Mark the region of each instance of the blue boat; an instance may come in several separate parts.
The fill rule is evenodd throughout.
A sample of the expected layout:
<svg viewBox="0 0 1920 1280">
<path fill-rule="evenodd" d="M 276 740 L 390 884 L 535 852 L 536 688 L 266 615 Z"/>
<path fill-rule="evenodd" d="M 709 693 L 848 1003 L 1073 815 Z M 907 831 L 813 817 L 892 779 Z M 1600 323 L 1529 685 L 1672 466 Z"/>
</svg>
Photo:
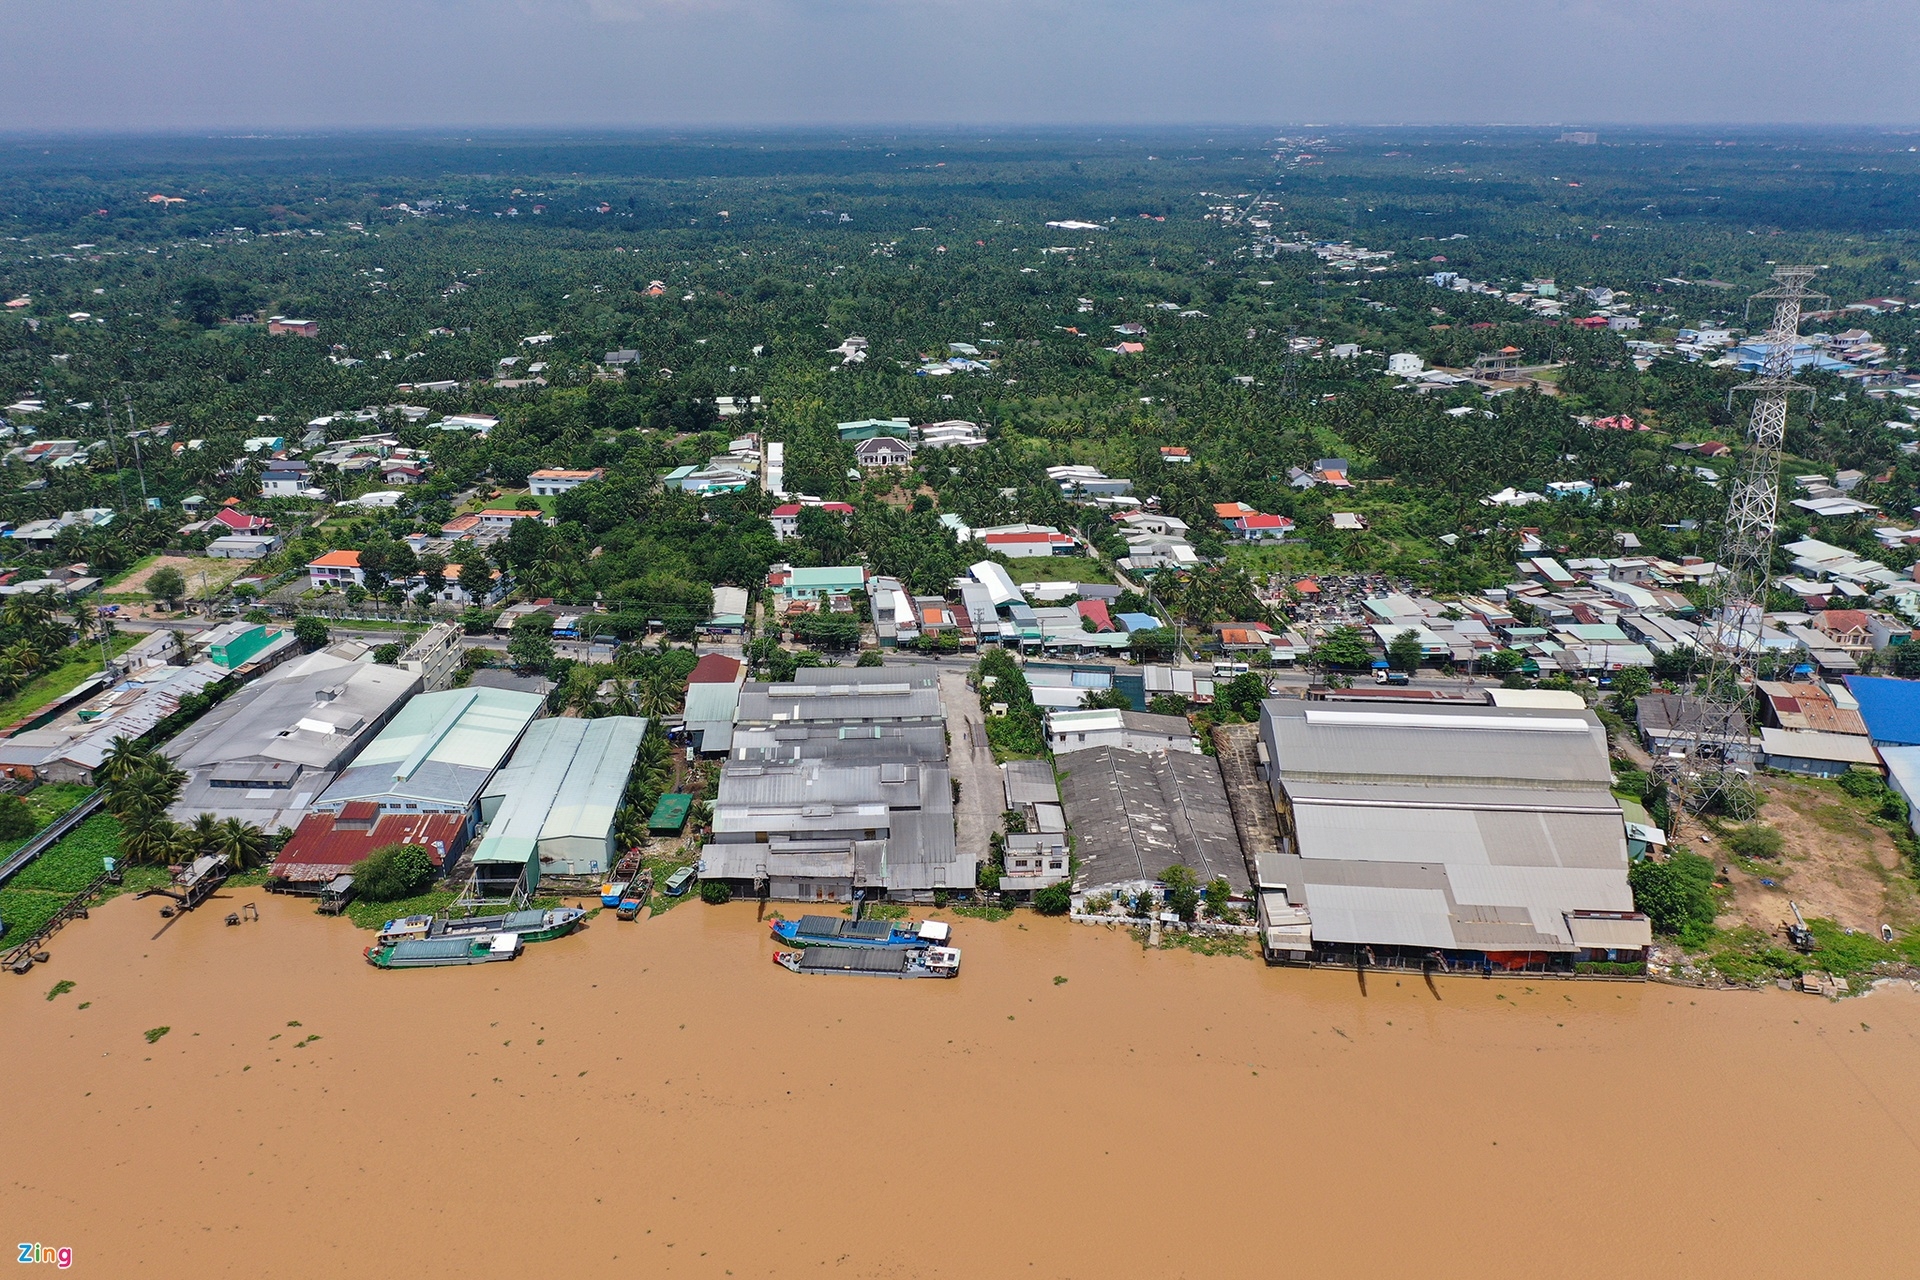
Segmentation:
<svg viewBox="0 0 1920 1280">
<path fill-rule="evenodd" d="M 809 915 L 797 921 L 777 920 L 771 926 L 774 937 L 780 942 L 801 947 L 829 945 L 885 949 L 917 949 L 944 944 L 950 936 L 950 926 L 942 922 L 892 922 L 879 920 L 855 921 L 841 917 Z"/>
</svg>

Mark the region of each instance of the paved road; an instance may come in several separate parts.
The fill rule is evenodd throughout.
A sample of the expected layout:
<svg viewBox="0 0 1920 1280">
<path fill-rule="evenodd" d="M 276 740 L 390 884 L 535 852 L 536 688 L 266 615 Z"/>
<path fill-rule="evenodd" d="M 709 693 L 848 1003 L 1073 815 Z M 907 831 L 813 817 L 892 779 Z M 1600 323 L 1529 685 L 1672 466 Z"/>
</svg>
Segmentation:
<svg viewBox="0 0 1920 1280">
<path fill-rule="evenodd" d="M 938 674 L 939 688 L 946 713 L 951 744 L 950 757 L 952 776 L 962 784 L 956 810 L 956 839 L 960 852 L 986 858 L 989 833 L 997 828 L 1003 808 L 1004 791 L 999 772 L 986 741 L 983 717 L 976 693 L 966 684 L 964 668 L 942 668 Z"/>
</svg>

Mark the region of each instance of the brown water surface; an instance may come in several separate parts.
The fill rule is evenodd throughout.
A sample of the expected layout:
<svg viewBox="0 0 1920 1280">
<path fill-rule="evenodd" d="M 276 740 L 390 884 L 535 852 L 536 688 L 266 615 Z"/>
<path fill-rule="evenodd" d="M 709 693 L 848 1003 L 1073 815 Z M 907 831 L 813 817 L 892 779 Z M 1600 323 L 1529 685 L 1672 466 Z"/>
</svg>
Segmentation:
<svg viewBox="0 0 1920 1280">
<path fill-rule="evenodd" d="M 774 966 L 752 905 L 689 906 L 634 925 L 602 915 L 579 937 L 532 947 L 517 963 L 382 973 L 360 959 L 368 934 L 248 890 L 158 936 L 153 904 L 117 900 L 55 938 L 53 964 L 0 980 L 0 1032 L 10 1076 L 0 1117 L 0 1224 L 6 1238 L 74 1248 L 76 1273 L 115 1277 L 502 1276 L 1200 1277 L 1274 1275 L 1496 1277 L 1912 1275 L 1920 1239 L 1920 997 L 1904 990 L 1836 1004 L 1777 992 L 1708 994 L 1661 986 L 1371 978 L 1363 996 L 1352 973 L 1273 971 L 1251 961 L 1146 951 L 1125 935 L 1049 921 L 957 922 L 966 972 L 951 983 L 795 976 Z M 261 902 L 262 923 L 224 928 L 222 914 L 248 898 Z"/>
</svg>

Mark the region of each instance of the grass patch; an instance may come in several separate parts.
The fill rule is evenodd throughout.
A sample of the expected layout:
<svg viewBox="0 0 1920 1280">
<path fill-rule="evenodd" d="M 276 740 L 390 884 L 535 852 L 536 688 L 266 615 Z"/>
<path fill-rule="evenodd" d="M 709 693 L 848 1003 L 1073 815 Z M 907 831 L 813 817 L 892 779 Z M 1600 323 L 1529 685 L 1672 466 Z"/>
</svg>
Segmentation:
<svg viewBox="0 0 1920 1280">
<path fill-rule="evenodd" d="M 377 930 L 388 920 L 416 914 L 437 914 L 447 910 L 458 899 L 458 891 L 450 889 L 432 891 L 412 898 L 389 902 L 377 902 L 359 899 L 349 902 L 344 913 L 358 929 Z"/>
<path fill-rule="evenodd" d="M 37 788 L 26 796 L 25 800 L 36 821 L 35 833 L 18 840 L 0 842 L 0 859 L 6 858 L 91 793 L 89 788 L 75 784 L 47 784 Z"/>
<path fill-rule="evenodd" d="M 908 919 L 910 909 L 904 904 L 883 902 L 868 905 L 864 913 L 865 918 L 877 920 L 895 921 Z"/>
<path fill-rule="evenodd" d="M 677 896 L 669 896 L 664 891 L 665 882 L 679 869 L 692 865 L 697 859 L 689 856 L 668 854 L 642 858 L 643 867 L 652 873 L 653 880 L 648 905 L 652 916 L 661 915 L 674 907 L 699 897 L 696 883 L 690 883 L 686 891 Z"/>
<path fill-rule="evenodd" d="M 148 1044 L 152 1045 L 170 1032 L 171 1028 L 167 1026 L 160 1026 L 148 1030 L 143 1033 Z"/>
<path fill-rule="evenodd" d="M 1904 958 L 1895 945 L 1882 942 L 1878 937 L 1865 933 L 1849 934 L 1831 920 L 1811 919 L 1807 923 L 1816 940 L 1816 948 L 1807 959 L 1808 967 L 1825 971 L 1839 977 L 1851 977 L 1868 973 L 1880 965 L 1897 961 Z"/>
<path fill-rule="evenodd" d="M 1012 560 L 1007 567 L 1010 576 L 1015 583 L 1065 581 L 1112 585 L 1114 580 L 1110 570 L 1099 561 L 1082 557 L 1026 557 Z"/>
<path fill-rule="evenodd" d="M 60 980 L 48 992 L 45 999 L 50 1002 L 62 995 L 74 989 L 76 984 L 70 980 Z"/>
<path fill-rule="evenodd" d="M 110 590 L 151 566 L 160 559 L 160 555 L 156 553 L 140 558 L 129 568 L 108 578 L 101 586 L 102 592 Z"/>
<path fill-rule="evenodd" d="M 1235 956 L 1252 959 L 1256 952 L 1256 939 L 1236 934 L 1214 934 L 1179 930 L 1162 932 L 1162 947 L 1184 949 L 1200 955 L 1213 956 Z"/>
<path fill-rule="evenodd" d="M 0 702 L 0 725 L 6 725 L 29 716 L 70 693 L 89 677 L 101 670 L 100 646 L 95 642 L 72 651 L 66 662 L 47 671 L 25 686 L 13 697 Z M 124 633 L 115 635 L 107 644 L 107 653 L 117 656 L 145 638 L 144 634 Z"/>
<path fill-rule="evenodd" d="M 947 908 L 952 914 L 966 918 L 994 922 L 1007 920 L 1013 913 L 1012 909 L 988 903 L 970 903 L 951 906 Z"/>
</svg>

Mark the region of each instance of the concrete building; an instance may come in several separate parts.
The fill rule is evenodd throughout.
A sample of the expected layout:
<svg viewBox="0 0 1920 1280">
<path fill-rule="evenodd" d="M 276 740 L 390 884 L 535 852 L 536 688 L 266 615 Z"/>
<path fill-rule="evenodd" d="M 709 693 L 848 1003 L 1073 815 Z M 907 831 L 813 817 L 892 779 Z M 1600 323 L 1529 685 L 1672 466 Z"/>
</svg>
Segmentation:
<svg viewBox="0 0 1920 1280">
<path fill-rule="evenodd" d="M 393 667 L 345 661 L 320 651 L 287 664 L 231 696 L 163 747 L 165 754 L 188 776 L 179 801 L 168 811 L 176 821 L 189 822 L 204 812 L 219 819 L 238 818 L 268 832 L 298 825 L 312 802 L 330 785 L 347 762 L 392 720 L 406 700 L 421 690 L 419 676 Z"/>
<path fill-rule="evenodd" d="M 414 640 L 402 654 L 398 662 L 399 668 L 412 673 L 420 679 L 423 692 L 437 693 L 451 688 L 464 656 L 461 630 L 451 624 L 441 623 L 435 625 Z"/>
<path fill-rule="evenodd" d="M 644 718 L 615 716 L 594 719 L 548 718 L 531 724 L 505 767 L 499 770 L 481 794 L 479 808 L 487 830 L 474 854 L 473 866 L 486 896 L 507 896 L 516 886 L 533 890 L 542 874 L 599 875 L 619 861 L 614 824 L 648 722 Z"/>
<path fill-rule="evenodd" d="M 1137 892 L 1159 881 L 1163 870 L 1176 864 L 1189 867 L 1202 884 L 1223 877 L 1238 895 L 1249 893 L 1249 874 L 1217 761 L 1211 756 L 1181 752 L 1144 754 L 1102 745 L 1060 760 L 1063 814 L 1076 835 L 1081 865 L 1072 885 L 1076 895 L 1114 891 Z"/>
<path fill-rule="evenodd" d="M 360 566 L 359 550 L 343 549 L 328 552 L 307 565 L 312 589 L 344 588 L 349 585 L 364 585 L 364 571 Z"/>
<path fill-rule="evenodd" d="M 1108 708 L 1091 710 L 1055 710 L 1048 713 L 1048 745 L 1055 756 L 1102 747 L 1111 747 L 1132 752 L 1199 752 L 1190 724 L 1183 718 Z"/>
<path fill-rule="evenodd" d="M 411 702 L 357 755 L 313 805 L 317 811 L 340 812 L 349 802 L 372 800 L 382 812 L 447 812 L 471 814 L 481 791 L 515 747 L 525 729 L 543 709 L 544 699 L 534 694 L 471 687 L 418 695 Z"/>
<path fill-rule="evenodd" d="M 1633 917 L 1624 816 L 1612 793 L 1605 729 L 1590 711 L 1403 705 L 1390 710 L 1273 698 L 1262 705 L 1261 743 L 1280 830 L 1279 852 L 1262 858 L 1258 870 L 1263 925 L 1272 922 L 1269 958 L 1348 960 L 1364 954 L 1371 963 L 1420 965 L 1437 960 L 1476 967 L 1568 970 L 1581 957 L 1638 960 L 1651 940 L 1645 918 Z"/>
<path fill-rule="evenodd" d="M 262 559 L 277 552 L 284 544 L 284 540 L 276 535 L 243 535 L 237 534 L 216 538 L 207 545 L 203 554 L 209 558 Z"/>
<path fill-rule="evenodd" d="M 557 496 L 585 484 L 603 479 L 606 473 L 601 467 L 586 470 L 541 469 L 528 474 L 528 486 L 533 496 Z"/>
</svg>

